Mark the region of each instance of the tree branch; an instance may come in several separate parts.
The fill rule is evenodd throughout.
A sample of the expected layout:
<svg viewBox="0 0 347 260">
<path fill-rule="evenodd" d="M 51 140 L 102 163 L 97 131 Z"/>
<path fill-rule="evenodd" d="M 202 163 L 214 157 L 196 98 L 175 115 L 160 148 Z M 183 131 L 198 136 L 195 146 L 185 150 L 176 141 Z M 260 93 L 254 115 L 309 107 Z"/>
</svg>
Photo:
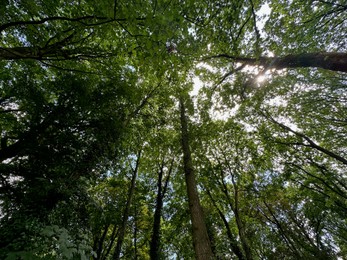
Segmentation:
<svg viewBox="0 0 347 260">
<path fill-rule="evenodd" d="M 74 18 L 67 17 L 61 16 L 51 16 L 53 17 L 48 17 L 37 20 L 27 21 L 17 21 L 4 24 L 0 26 L 0 33 L 10 27 L 18 26 L 31 25 L 35 25 L 44 24 L 45 22 L 52 21 L 64 21 L 77 22 L 82 24 L 85 26 L 95 26 L 116 21 L 120 22 L 121 21 L 125 21 L 129 20 L 126 18 L 122 18 L 114 19 L 106 17 L 98 16 L 86 16 Z M 104 20 L 104 21 L 96 23 L 88 23 L 84 22 L 86 21 L 90 20 Z M 139 18 L 135 18 L 135 20 L 140 21 L 142 21 L 146 19 L 145 17 L 137 17 Z"/>
<path fill-rule="evenodd" d="M 347 53 L 331 52 L 316 52 L 314 53 L 291 54 L 281 57 L 264 57 L 254 58 L 239 56 L 235 56 L 227 54 L 220 54 L 206 57 L 202 59 L 204 61 L 217 58 L 224 58 L 229 59 L 233 62 L 243 63 L 247 65 L 262 66 L 268 69 L 272 68 L 276 69 L 295 68 L 305 67 L 320 68 L 335 71 L 347 72 Z"/>
<path fill-rule="evenodd" d="M 305 134 L 298 132 L 283 124 L 277 121 L 272 117 L 269 115 L 265 115 L 267 118 L 271 120 L 271 121 L 287 131 L 292 133 L 308 142 L 309 146 L 333 158 L 338 161 L 342 162 L 343 164 L 347 165 L 347 160 L 339 155 L 329 150 L 322 147 L 317 144 L 307 136 Z"/>
</svg>

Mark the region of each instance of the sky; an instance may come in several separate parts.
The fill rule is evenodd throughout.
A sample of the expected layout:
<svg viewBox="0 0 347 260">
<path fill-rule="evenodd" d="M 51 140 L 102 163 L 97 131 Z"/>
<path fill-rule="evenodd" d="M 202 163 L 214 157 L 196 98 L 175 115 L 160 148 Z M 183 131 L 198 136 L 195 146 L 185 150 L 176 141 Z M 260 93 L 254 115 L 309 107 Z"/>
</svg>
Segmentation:
<svg viewBox="0 0 347 260">
<path fill-rule="evenodd" d="M 257 27 L 262 37 L 265 37 L 265 34 L 263 30 L 266 21 L 271 12 L 271 9 L 268 3 L 264 3 L 261 7 L 256 13 L 258 19 L 257 22 Z M 190 94 L 194 101 L 195 104 L 196 102 L 196 96 L 198 95 L 199 91 L 203 85 L 204 84 L 197 75 L 197 76 L 193 77 L 193 89 L 190 93 Z M 211 111 L 213 117 L 217 119 L 222 119 L 224 120 L 231 116 L 229 114 L 234 112 L 230 111 L 226 114 L 223 114 L 219 111 Z M 200 63 L 196 65 L 198 66 L 202 66 L 210 70 L 213 70 L 213 68 L 207 64 L 201 63 Z M 265 76 L 264 75 L 259 77 L 258 82 L 260 83 L 265 80 Z M 268 56 L 272 56 L 272 53 L 267 53 Z"/>
</svg>

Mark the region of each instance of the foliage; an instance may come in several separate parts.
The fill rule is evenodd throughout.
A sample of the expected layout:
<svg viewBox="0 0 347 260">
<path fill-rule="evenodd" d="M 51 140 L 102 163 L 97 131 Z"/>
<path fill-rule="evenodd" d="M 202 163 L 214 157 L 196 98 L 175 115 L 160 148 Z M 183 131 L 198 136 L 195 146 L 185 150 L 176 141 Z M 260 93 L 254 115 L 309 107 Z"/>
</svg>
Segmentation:
<svg viewBox="0 0 347 260">
<path fill-rule="evenodd" d="M 187 155 L 181 146 L 182 133 L 186 135 L 191 152 L 191 168 L 197 183 L 196 190 L 205 215 L 205 223 L 213 254 L 220 259 L 347 259 L 347 191 L 346 168 L 347 163 L 346 72 L 322 64 L 331 62 L 330 57 L 339 57 L 340 66 L 346 66 L 346 1 L 295 0 L 247 1 L 184 1 L 178 0 L 132 1 L 49 1 L 33 0 L 19 1 L 5 0 L 0 8 L 0 177 L 0 259 L 146 259 L 192 259 L 196 255 L 192 241 L 198 241 L 191 229 L 191 215 L 185 180 L 186 174 L 182 161 Z M 179 103 L 184 97 L 187 128 L 183 132 Z M 154 247 L 157 254 L 149 251 Z"/>
</svg>

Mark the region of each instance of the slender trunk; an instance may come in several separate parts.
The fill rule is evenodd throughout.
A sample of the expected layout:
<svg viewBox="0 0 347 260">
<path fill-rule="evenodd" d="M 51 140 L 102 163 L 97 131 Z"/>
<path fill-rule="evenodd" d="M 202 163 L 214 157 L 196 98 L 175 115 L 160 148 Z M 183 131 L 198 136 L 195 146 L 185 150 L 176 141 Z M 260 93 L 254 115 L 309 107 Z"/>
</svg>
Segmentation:
<svg viewBox="0 0 347 260">
<path fill-rule="evenodd" d="M 150 258 L 154 260 L 155 259 L 160 259 L 160 250 L 159 252 L 160 244 L 160 233 L 161 215 L 163 204 L 163 200 L 166 193 L 167 187 L 173 167 L 174 159 L 173 160 L 172 158 L 170 167 L 168 171 L 164 186 L 162 186 L 162 182 L 164 173 L 164 162 L 161 164 L 160 169 L 158 175 L 158 180 L 157 184 L 158 188 L 156 203 L 156 206 L 154 216 L 152 236 L 150 246 Z"/>
<path fill-rule="evenodd" d="M 272 222 L 277 226 L 279 234 L 281 235 L 285 242 L 288 246 L 291 251 L 299 258 L 303 257 L 302 256 L 300 252 L 298 251 L 297 246 L 293 242 L 289 236 L 287 235 L 288 233 L 282 226 L 282 225 L 278 220 L 272 211 L 270 207 L 266 202 L 264 199 L 264 204 L 268 210 L 273 220 L 272 220 L 264 213 L 262 213 L 268 220 Z"/>
<path fill-rule="evenodd" d="M 207 192 L 207 193 L 210 198 L 212 202 L 212 203 L 218 212 L 218 213 L 221 218 L 226 229 L 227 235 L 230 241 L 230 245 L 233 252 L 238 258 L 240 260 L 244 260 L 246 259 L 243 255 L 242 251 L 238 244 L 238 243 L 231 230 L 228 222 L 225 216 L 221 210 L 218 206 L 216 202 L 213 198 L 211 193 L 208 189 Z"/>
<path fill-rule="evenodd" d="M 252 254 L 245 231 L 244 223 L 243 223 L 240 215 L 239 204 L 239 200 L 238 185 L 233 174 L 231 174 L 231 180 L 233 185 L 234 193 L 234 201 L 233 203 L 231 196 L 230 198 L 229 190 L 224 180 L 224 174 L 222 170 L 221 173 L 222 179 L 221 177 L 222 189 L 223 193 L 225 194 L 228 202 L 234 214 L 236 223 L 238 230 L 239 235 L 244 253 L 245 258 L 248 260 L 252 260 L 253 258 Z M 222 153 L 226 160 L 226 164 L 228 168 L 230 173 L 234 172 L 233 171 L 226 158 L 227 158 L 223 152 Z"/>
<path fill-rule="evenodd" d="M 242 221 L 240 216 L 238 198 L 239 198 L 238 193 L 238 187 L 234 185 L 234 192 L 235 202 L 234 213 L 238 229 L 241 242 L 243 248 L 245 253 L 246 257 L 247 260 L 252 260 L 253 258 L 252 254 L 245 231 L 244 225 Z"/>
<path fill-rule="evenodd" d="M 137 260 L 138 259 L 137 255 L 138 257 L 137 244 L 137 234 L 138 230 L 137 225 L 137 209 L 136 204 L 135 202 L 134 209 L 134 260 Z"/>
<path fill-rule="evenodd" d="M 185 112 L 185 107 L 184 102 L 182 96 L 180 99 L 181 128 L 183 157 L 185 177 L 187 191 L 188 197 L 189 208 L 191 216 L 193 241 L 196 258 L 198 260 L 209 260 L 214 258 L 209 239 L 202 208 L 200 204 L 195 177 L 195 171 L 192 164 L 191 152 L 190 152 L 188 132 L 187 120 Z"/>
<path fill-rule="evenodd" d="M 122 246 L 124 239 L 126 226 L 128 219 L 130 208 L 134 194 L 138 168 L 139 166 L 139 162 L 141 154 L 141 150 L 137 155 L 137 157 L 135 169 L 133 169 L 133 173 L 130 186 L 129 188 L 128 197 L 125 209 L 124 210 L 123 216 L 122 223 L 119 229 L 118 239 L 117 242 L 115 250 L 113 255 L 113 259 L 117 260 L 120 259 L 120 255 Z"/>
<path fill-rule="evenodd" d="M 153 230 L 150 246 L 150 258 L 153 260 L 159 259 L 159 255 L 160 235 L 160 227 L 161 213 L 163 204 L 162 191 L 162 185 L 163 167 L 160 168 L 158 179 L 158 184 L 157 182 L 158 188 L 156 202 L 156 206 L 154 215 Z"/>
<path fill-rule="evenodd" d="M 96 240 L 96 245 L 94 246 L 98 246 L 94 248 L 95 253 L 96 251 L 96 256 L 94 256 L 94 259 L 97 260 L 101 259 L 102 249 L 103 251 L 103 245 L 109 228 L 109 224 L 108 223 L 105 227 L 103 232 L 101 236 L 98 240 L 97 242 Z"/>
<path fill-rule="evenodd" d="M 249 65 L 258 65 L 263 66 L 266 68 L 272 68 L 279 69 L 290 68 L 309 67 L 313 67 L 325 69 L 335 71 L 347 72 L 347 53 L 330 52 L 317 52 L 313 53 L 292 54 L 281 57 L 266 57 L 254 58 L 242 57 L 234 56 L 226 54 L 222 54 L 216 55 L 206 59 L 215 58 L 224 58 L 231 59 L 232 61 L 241 63 Z"/>
<path fill-rule="evenodd" d="M 112 248 L 116 238 L 118 235 L 119 230 L 116 225 L 114 225 L 111 236 L 110 237 L 110 241 L 107 246 L 107 250 L 106 251 L 101 258 L 102 260 L 107 259 L 108 256 L 111 251 Z"/>
</svg>

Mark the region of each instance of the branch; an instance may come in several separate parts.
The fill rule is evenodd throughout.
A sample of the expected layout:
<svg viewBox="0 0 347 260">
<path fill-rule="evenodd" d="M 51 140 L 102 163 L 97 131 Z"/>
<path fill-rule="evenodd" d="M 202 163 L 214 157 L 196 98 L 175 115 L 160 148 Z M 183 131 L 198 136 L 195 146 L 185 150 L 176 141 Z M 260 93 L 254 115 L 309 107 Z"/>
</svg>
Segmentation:
<svg viewBox="0 0 347 260">
<path fill-rule="evenodd" d="M 345 8 L 346 9 L 347 9 L 347 5 L 344 5 L 336 3 L 326 1 L 322 0 L 318 0 L 318 2 L 325 3 L 323 4 L 333 5 Z"/>
<path fill-rule="evenodd" d="M 237 43 L 235 42 L 237 42 L 241 35 L 244 28 L 249 21 L 251 17 L 251 14 L 241 26 L 239 29 L 238 33 L 234 41 L 236 46 Z"/>
<path fill-rule="evenodd" d="M 215 90 L 219 85 L 223 83 L 226 78 L 232 75 L 237 72 L 242 70 L 246 65 L 247 64 L 242 64 L 242 65 L 235 69 L 225 74 L 220 80 L 213 88 L 212 91 L 216 91 Z"/>
<path fill-rule="evenodd" d="M 31 25 L 29 24 L 35 25 L 42 24 L 49 21 L 64 21 L 79 22 L 85 25 L 88 25 L 82 21 L 84 20 L 88 20 L 95 19 L 105 20 L 110 18 L 105 17 L 91 16 L 85 16 L 76 18 L 72 18 L 60 16 L 52 16 L 54 17 L 50 17 L 39 19 L 41 20 L 25 21 L 17 21 L 4 24 L 0 26 L 0 32 L 10 27 L 16 26 Z"/>
<path fill-rule="evenodd" d="M 300 166 L 294 163 L 287 163 L 287 164 L 292 166 L 302 171 L 306 174 L 319 181 L 330 190 L 335 193 L 344 198 L 345 199 L 347 199 L 347 197 L 345 193 L 334 183 L 331 184 L 334 186 L 332 186 L 326 181 L 322 178 L 311 173 Z"/>
<path fill-rule="evenodd" d="M 125 21 L 129 20 L 125 18 L 113 19 L 107 17 L 95 16 L 86 16 L 74 18 L 67 17 L 61 16 L 55 16 L 51 17 L 48 17 L 37 20 L 27 21 L 17 21 L 4 24 L 0 26 L 0 33 L 10 27 L 28 25 L 35 25 L 44 24 L 45 22 L 52 21 L 64 21 L 77 22 L 82 24 L 85 26 L 95 26 L 116 21 Z M 87 23 L 84 21 L 88 21 L 89 20 L 104 20 L 103 22 L 93 23 Z M 137 17 L 139 18 L 135 18 L 135 20 L 140 21 L 142 21 L 146 19 L 145 17 Z"/>
<path fill-rule="evenodd" d="M 48 61 L 53 60 L 57 61 L 61 60 L 84 59 L 90 59 L 110 57 L 116 54 L 105 52 L 97 52 L 97 50 L 89 48 L 64 49 L 63 50 L 62 46 L 53 44 L 43 48 L 39 47 L 26 47 L 0 48 L 0 60 L 16 60 L 23 59 L 44 60 Z"/>
<path fill-rule="evenodd" d="M 255 45 L 256 49 L 257 50 L 255 50 L 258 55 L 260 55 L 260 48 L 259 44 L 260 38 L 260 33 L 257 27 L 256 22 L 256 14 L 254 9 L 254 5 L 252 0 L 249 0 L 251 5 L 251 10 L 253 19 L 253 23 L 256 36 L 256 44 L 255 42 L 256 46 Z"/>
<path fill-rule="evenodd" d="M 112 19 L 116 19 L 117 9 L 117 0 L 114 0 L 114 18 Z"/>
<path fill-rule="evenodd" d="M 88 74 L 93 75 L 100 75 L 100 73 L 96 72 L 89 71 L 77 70 L 79 69 L 66 68 L 56 65 L 46 62 L 42 60 L 39 61 L 39 62 L 46 66 L 54 68 L 59 70 L 73 72 Z"/>
<path fill-rule="evenodd" d="M 287 131 L 292 133 L 299 137 L 303 138 L 306 142 L 307 141 L 310 147 L 315 149 L 341 162 L 346 165 L 347 165 L 347 160 L 339 155 L 333 152 L 322 147 L 317 144 L 307 136 L 304 134 L 296 131 L 285 125 L 281 123 L 276 121 L 274 118 L 269 115 L 266 116 L 266 117 L 271 120 L 271 121 Z"/>
<path fill-rule="evenodd" d="M 219 58 L 225 58 L 235 62 L 243 63 L 247 65 L 256 65 L 265 67 L 267 69 L 272 68 L 276 69 L 295 68 L 320 68 L 329 70 L 334 71 L 347 72 L 347 53 L 331 52 L 316 52 L 314 53 L 310 53 L 292 54 L 281 57 L 266 57 L 262 56 L 258 58 L 253 58 L 241 56 L 235 56 L 227 54 L 219 54 L 203 58 L 202 61 Z"/>
</svg>

